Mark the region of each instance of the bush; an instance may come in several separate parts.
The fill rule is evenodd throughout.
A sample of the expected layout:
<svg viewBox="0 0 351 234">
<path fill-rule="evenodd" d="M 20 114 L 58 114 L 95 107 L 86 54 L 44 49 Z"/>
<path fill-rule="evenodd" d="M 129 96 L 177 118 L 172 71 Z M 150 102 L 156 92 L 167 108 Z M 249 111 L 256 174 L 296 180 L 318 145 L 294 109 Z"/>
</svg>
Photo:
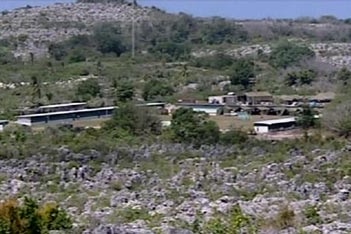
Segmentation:
<svg viewBox="0 0 351 234">
<path fill-rule="evenodd" d="M 309 206 L 305 208 L 304 213 L 305 216 L 309 225 L 313 225 L 320 224 L 322 221 L 320 216 L 318 212 L 318 209 L 314 206 Z"/>
<path fill-rule="evenodd" d="M 181 60 L 189 58 L 191 50 L 190 46 L 188 44 L 182 43 L 176 43 L 172 42 L 168 41 L 170 42 L 162 42 L 157 44 L 153 47 L 149 49 L 149 53 L 150 52 L 156 55 L 160 58 L 164 58 L 168 61 L 174 61 Z"/>
<path fill-rule="evenodd" d="M 277 68 L 286 68 L 292 65 L 296 65 L 303 59 L 311 58 L 315 56 L 314 52 L 306 46 L 304 46 L 298 45 L 288 41 L 282 41 L 274 48 L 272 50 L 271 55 L 270 53 L 269 63 L 273 66 Z"/>
<path fill-rule="evenodd" d="M 156 115 L 152 110 L 147 107 L 136 106 L 131 103 L 120 104 L 118 109 L 114 113 L 112 120 L 107 121 L 103 129 L 107 131 L 114 131 L 112 130 L 122 131 L 129 134 L 133 136 L 138 136 L 157 135 L 161 133 L 161 128 L 162 128 L 160 119 Z"/>
<path fill-rule="evenodd" d="M 203 229 L 201 233 L 208 234 L 233 234 L 246 233 L 251 234 L 256 233 L 255 227 L 252 223 L 250 218 L 244 214 L 238 205 L 236 206 L 234 206 L 234 207 L 228 215 L 222 218 L 217 218 L 213 219 L 206 223 L 205 224 Z"/>
<path fill-rule="evenodd" d="M 232 86 L 233 85 L 242 85 L 246 90 L 250 84 L 250 79 L 254 78 L 255 76 L 255 67 L 254 62 L 248 59 L 239 59 L 234 62 L 232 66 L 229 70 L 229 74 Z"/>
<path fill-rule="evenodd" d="M 247 133 L 239 129 L 233 129 L 221 134 L 220 141 L 220 143 L 227 145 L 240 144 L 246 142 L 249 138 Z"/>
<path fill-rule="evenodd" d="M 180 108 L 173 113 L 172 118 L 170 130 L 172 131 L 173 140 L 177 142 L 182 142 L 192 144 L 196 146 L 203 144 L 215 144 L 219 141 L 220 133 L 219 128 L 215 122 L 209 120 L 206 114 L 201 112 L 196 112 L 191 109 L 185 108 Z"/>
<path fill-rule="evenodd" d="M 130 101 L 133 99 L 134 93 L 134 88 L 132 83 L 131 82 L 123 81 L 119 81 L 121 82 L 114 81 L 114 85 L 116 96 L 116 101 L 124 103 L 125 102 Z"/>
<path fill-rule="evenodd" d="M 279 212 L 275 220 L 274 219 L 275 226 L 281 230 L 291 227 L 293 227 L 295 224 L 295 214 L 293 210 L 292 210 L 287 206 L 283 206 L 279 211 Z"/>
<path fill-rule="evenodd" d="M 158 97 L 163 97 L 170 96 L 174 93 L 174 89 L 165 81 L 164 81 L 153 79 L 149 81 L 144 85 L 144 86 L 142 95 L 144 100 L 153 100 L 157 98 Z"/>
<path fill-rule="evenodd" d="M 127 51 L 127 48 L 123 40 L 122 32 L 121 28 L 114 23 L 110 22 L 106 22 L 99 24 L 94 28 L 93 37 L 96 44 L 97 50 L 104 54 L 109 53 L 113 53 L 119 56 L 123 53 Z"/>
<path fill-rule="evenodd" d="M 307 129 L 318 126 L 318 121 L 315 117 L 315 115 L 318 113 L 309 106 L 304 106 L 302 112 L 298 117 L 297 120 L 297 124 L 303 128 L 303 129 Z"/>
<path fill-rule="evenodd" d="M 97 80 L 95 79 L 89 79 L 80 83 L 77 88 L 76 94 L 78 98 L 83 100 L 84 101 L 88 101 L 89 99 L 97 97 L 101 95 L 101 89 L 99 84 Z"/>
<path fill-rule="evenodd" d="M 288 86 L 301 85 L 309 85 L 313 82 L 316 77 L 317 73 L 313 70 L 303 70 L 301 71 L 288 73 L 285 79 Z"/>
<path fill-rule="evenodd" d="M 24 202 L 22 205 L 15 199 L 10 199 L 6 200 L 0 204 L 0 233 L 22 234 L 41 233 L 47 233 L 52 230 L 67 230 L 72 229 L 72 222 L 65 211 L 59 208 L 58 204 L 52 203 L 48 203 L 41 206 L 38 205 L 37 202 L 32 199 L 25 197 Z"/>
</svg>

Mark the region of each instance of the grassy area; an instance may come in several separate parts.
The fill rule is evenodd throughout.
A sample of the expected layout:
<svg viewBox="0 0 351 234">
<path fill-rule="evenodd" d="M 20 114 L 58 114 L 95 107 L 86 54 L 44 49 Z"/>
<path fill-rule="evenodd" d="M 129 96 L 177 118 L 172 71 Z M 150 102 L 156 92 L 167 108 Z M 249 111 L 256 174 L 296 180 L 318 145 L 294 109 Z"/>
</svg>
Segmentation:
<svg viewBox="0 0 351 234">
<path fill-rule="evenodd" d="M 216 122 L 220 128 L 221 129 L 228 129 L 232 127 L 239 128 L 241 128 L 245 130 L 250 130 L 253 126 L 254 122 L 259 121 L 275 119 L 283 118 L 287 117 L 267 115 L 261 115 L 255 116 L 257 115 L 253 115 L 247 120 L 243 120 L 239 119 L 237 116 L 211 116 L 210 119 Z"/>
<path fill-rule="evenodd" d="M 221 116 L 210 116 L 210 119 L 216 122 L 220 128 L 221 129 L 228 129 L 232 127 L 239 128 L 241 128 L 245 130 L 250 130 L 253 126 L 254 122 L 259 121 L 275 119 L 284 118 L 289 117 L 287 116 L 283 116 L 285 117 L 279 116 L 265 115 L 261 115 L 255 116 L 257 115 L 253 115 L 247 120 L 242 120 L 240 119 L 236 116 L 223 116 L 219 115 Z M 171 120 L 171 116 L 161 116 L 161 120 Z"/>
</svg>

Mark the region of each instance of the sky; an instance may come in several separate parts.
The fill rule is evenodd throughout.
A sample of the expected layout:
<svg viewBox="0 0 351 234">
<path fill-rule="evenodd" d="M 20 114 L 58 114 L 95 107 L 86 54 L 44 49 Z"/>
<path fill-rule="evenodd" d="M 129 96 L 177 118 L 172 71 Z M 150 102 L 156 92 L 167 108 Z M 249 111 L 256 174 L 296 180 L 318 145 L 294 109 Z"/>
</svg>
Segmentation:
<svg viewBox="0 0 351 234">
<path fill-rule="evenodd" d="M 138 4 L 149 6 L 154 6 L 172 13 L 183 12 L 197 16 L 201 16 L 205 17 L 210 16 L 218 16 L 239 19 L 248 19 L 277 18 L 295 18 L 308 16 L 317 18 L 323 15 L 333 15 L 341 19 L 351 18 L 351 0 L 137 0 Z M 56 2 L 72 2 L 75 0 L 0 0 L 0 10 L 10 10 L 18 7 L 22 7 L 27 5 L 36 6 L 40 5 L 42 6 L 52 4 Z"/>
</svg>

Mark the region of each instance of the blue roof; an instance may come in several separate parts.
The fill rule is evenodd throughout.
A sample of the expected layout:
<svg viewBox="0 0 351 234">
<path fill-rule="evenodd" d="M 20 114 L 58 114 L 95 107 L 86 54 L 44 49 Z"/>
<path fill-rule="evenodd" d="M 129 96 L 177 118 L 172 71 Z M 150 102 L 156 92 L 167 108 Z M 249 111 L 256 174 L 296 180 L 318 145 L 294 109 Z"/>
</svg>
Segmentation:
<svg viewBox="0 0 351 234">
<path fill-rule="evenodd" d="M 218 108 L 223 107 L 226 105 L 220 104 L 216 104 L 206 103 L 208 104 L 204 103 L 203 104 L 197 103 L 180 103 L 176 104 L 179 106 L 190 107 L 197 108 L 195 107 L 202 108 L 200 107 L 205 108 Z"/>
</svg>

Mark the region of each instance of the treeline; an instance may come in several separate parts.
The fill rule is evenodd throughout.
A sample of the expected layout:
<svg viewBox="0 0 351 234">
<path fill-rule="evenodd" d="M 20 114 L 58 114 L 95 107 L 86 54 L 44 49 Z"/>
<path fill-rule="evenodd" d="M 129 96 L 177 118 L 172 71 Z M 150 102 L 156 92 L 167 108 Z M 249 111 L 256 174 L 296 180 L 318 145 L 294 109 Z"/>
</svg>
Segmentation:
<svg viewBox="0 0 351 234">
<path fill-rule="evenodd" d="M 203 22 L 187 15 L 181 15 L 172 18 L 168 21 L 164 21 L 146 22 L 142 22 L 137 26 L 136 35 L 136 50 L 140 52 L 145 50 L 152 54 L 158 59 L 163 59 L 167 61 L 174 61 L 189 58 L 190 53 L 192 48 L 197 45 L 218 45 L 224 43 L 241 43 L 247 41 L 247 33 L 238 25 L 231 21 L 220 18 L 215 18 L 209 22 Z M 82 60 L 86 57 L 102 54 L 113 54 L 118 56 L 131 51 L 130 29 L 127 25 L 121 26 L 114 22 L 105 22 L 95 26 L 91 35 L 85 35 L 75 36 L 64 42 L 50 44 L 49 49 L 50 55 L 57 60 L 61 60 L 67 56 L 70 62 L 78 62 Z"/>
<path fill-rule="evenodd" d="M 147 21 L 136 22 L 136 39 L 135 44 L 137 52 L 147 51 L 153 54 L 159 59 L 163 59 L 167 61 L 173 61 L 181 59 L 187 59 L 192 49 L 199 46 L 210 45 L 253 43 L 262 42 L 267 42 L 284 37 L 290 37 L 317 40 L 318 41 L 329 41 L 346 42 L 351 41 L 351 24 L 342 23 L 334 24 L 327 30 L 323 27 L 313 27 L 306 23 L 279 21 L 249 21 L 240 23 L 230 20 L 218 17 L 214 17 L 209 19 L 199 19 L 183 13 L 177 15 L 173 15 L 158 13 L 151 17 L 158 18 Z M 95 48 L 94 52 L 109 53 L 113 53 L 119 56 L 126 52 L 130 52 L 131 46 L 131 25 L 125 24 L 121 25 L 117 22 L 107 22 L 96 25 L 91 36 L 76 36 L 64 43 L 53 43 L 50 47 L 50 53 L 56 58 L 62 58 L 65 53 L 69 53 L 69 48 L 76 48 L 72 54 L 79 54 L 78 58 L 70 58 L 73 60 L 80 60 L 82 52 L 78 47 L 88 48 Z M 92 52 L 90 49 L 84 53 Z"/>
</svg>

